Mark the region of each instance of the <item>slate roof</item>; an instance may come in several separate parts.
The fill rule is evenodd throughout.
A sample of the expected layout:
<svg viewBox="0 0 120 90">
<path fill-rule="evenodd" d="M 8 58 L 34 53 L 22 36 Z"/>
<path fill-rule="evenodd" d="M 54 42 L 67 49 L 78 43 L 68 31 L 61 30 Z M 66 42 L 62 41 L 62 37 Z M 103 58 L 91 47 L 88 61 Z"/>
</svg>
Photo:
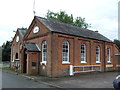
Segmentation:
<svg viewBox="0 0 120 90">
<path fill-rule="evenodd" d="M 37 44 L 35 43 L 30 42 L 26 42 L 25 45 L 28 51 L 32 51 L 37 52 L 41 51 Z"/>
<path fill-rule="evenodd" d="M 22 37 L 23 38 L 27 30 L 27 28 L 18 28 L 18 31 Z"/>
<path fill-rule="evenodd" d="M 102 41 L 111 42 L 112 42 L 112 41 L 101 34 L 97 32 L 91 30 L 85 29 L 79 27 L 64 23 L 54 20 L 50 19 L 48 19 L 40 17 L 37 16 L 38 19 L 45 25 L 53 32 L 59 33 L 66 34 L 74 36 L 82 37 L 87 38 L 98 40 Z"/>
</svg>

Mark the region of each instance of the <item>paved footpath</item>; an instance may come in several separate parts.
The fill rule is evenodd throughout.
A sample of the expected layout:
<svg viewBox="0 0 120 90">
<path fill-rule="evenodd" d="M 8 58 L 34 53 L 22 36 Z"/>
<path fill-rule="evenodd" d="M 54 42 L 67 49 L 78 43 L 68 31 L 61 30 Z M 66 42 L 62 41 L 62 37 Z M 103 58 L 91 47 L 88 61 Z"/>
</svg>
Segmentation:
<svg viewBox="0 0 120 90">
<path fill-rule="evenodd" d="M 53 85 L 63 88 L 113 88 L 113 81 L 118 74 L 118 72 L 107 72 L 105 73 L 96 73 L 82 74 L 76 75 L 72 77 L 67 76 L 69 77 L 56 78 L 38 77 L 40 76 L 36 77 L 32 77 L 38 81 L 41 81 L 46 82 Z"/>
<path fill-rule="evenodd" d="M 118 74 L 118 72 L 107 72 L 103 73 L 95 73 L 81 74 L 70 77 L 69 76 L 67 77 L 56 78 L 52 78 L 40 76 L 29 76 L 25 74 L 18 74 L 21 76 L 28 78 L 28 79 L 36 81 L 44 85 L 46 85 L 50 87 L 59 88 L 113 88 L 113 81 Z"/>
</svg>

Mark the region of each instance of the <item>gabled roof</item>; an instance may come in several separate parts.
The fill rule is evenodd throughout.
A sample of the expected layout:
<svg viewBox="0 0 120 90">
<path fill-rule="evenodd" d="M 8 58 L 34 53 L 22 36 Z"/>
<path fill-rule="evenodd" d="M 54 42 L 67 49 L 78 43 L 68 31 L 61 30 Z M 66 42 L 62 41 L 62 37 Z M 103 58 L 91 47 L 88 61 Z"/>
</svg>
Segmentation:
<svg viewBox="0 0 120 90">
<path fill-rule="evenodd" d="M 18 35 L 22 36 L 19 38 L 23 40 L 23 38 L 27 30 L 27 28 L 17 28 L 17 30 L 15 36 L 13 37 L 13 41 L 14 41 L 17 35 Z M 12 43 L 13 43 L 14 42 L 12 42 Z"/>
<path fill-rule="evenodd" d="M 27 28 L 19 28 L 17 29 L 22 38 L 23 38 L 27 30 Z"/>
<path fill-rule="evenodd" d="M 82 37 L 87 38 L 98 40 L 102 41 L 111 42 L 112 42 L 112 41 L 101 34 L 97 32 L 91 30 L 85 29 L 79 27 L 64 23 L 54 20 L 50 19 L 48 19 L 36 16 L 38 19 L 39 20 L 53 32 L 59 33 L 66 34 L 74 36 Z"/>
<path fill-rule="evenodd" d="M 28 51 L 32 51 L 37 52 L 41 51 L 37 44 L 35 43 L 30 42 L 26 42 L 25 45 Z"/>
</svg>

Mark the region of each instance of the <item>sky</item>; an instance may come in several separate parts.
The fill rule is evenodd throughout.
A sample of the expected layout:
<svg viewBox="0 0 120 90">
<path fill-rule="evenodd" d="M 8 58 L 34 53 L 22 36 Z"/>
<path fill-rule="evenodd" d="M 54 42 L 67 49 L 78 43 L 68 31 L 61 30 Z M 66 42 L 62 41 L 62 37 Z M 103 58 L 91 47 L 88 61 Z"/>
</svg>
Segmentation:
<svg viewBox="0 0 120 90">
<path fill-rule="evenodd" d="M 35 0 L 35 8 L 34 6 L 37 16 L 45 17 L 46 14 L 48 10 L 55 12 L 64 11 L 70 15 L 71 13 L 75 17 L 79 16 L 85 19 L 87 23 L 91 24 L 91 27 L 87 29 L 89 29 L 94 31 L 98 30 L 97 31 L 111 40 L 118 39 L 118 4 L 119 0 Z M 15 34 L 16 33 L 12 31 L 16 31 L 18 27 L 19 28 L 23 27 L 28 28 L 30 25 L 34 17 L 33 10 L 33 6 L 34 0 L 0 0 L 0 46 L 5 42 L 8 40 L 12 40 Z"/>
</svg>

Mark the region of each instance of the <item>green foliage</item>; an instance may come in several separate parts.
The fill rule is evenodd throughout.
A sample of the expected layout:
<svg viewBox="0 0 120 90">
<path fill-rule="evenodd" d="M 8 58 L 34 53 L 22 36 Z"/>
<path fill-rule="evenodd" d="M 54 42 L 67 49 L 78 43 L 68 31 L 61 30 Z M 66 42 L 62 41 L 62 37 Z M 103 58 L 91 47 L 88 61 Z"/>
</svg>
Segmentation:
<svg viewBox="0 0 120 90">
<path fill-rule="evenodd" d="M 70 24 L 76 26 L 83 28 L 87 28 L 92 26 L 91 25 L 85 22 L 85 18 L 78 17 L 74 19 L 72 13 L 70 16 L 64 11 L 60 11 L 59 13 L 55 13 L 51 11 L 48 10 L 46 17 L 54 20 L 61 21 L 61 22 Z"/>
<path fill-rule="evenodd" d="M 0 64 L 2 60 L 2 47 L 0 45 Z"/>
<path fill-rule="evenodd" d="M 114 42 L 118 47 L 120 50 L 120 40 L 115 39 Z"/>
<path fill-rule="evenodd" d="M 6 41 L 6 43 L 3 43 L 2 48 L 2 61 L 10 61 L 11 49 L 11 41 Z"/>
</svg>

